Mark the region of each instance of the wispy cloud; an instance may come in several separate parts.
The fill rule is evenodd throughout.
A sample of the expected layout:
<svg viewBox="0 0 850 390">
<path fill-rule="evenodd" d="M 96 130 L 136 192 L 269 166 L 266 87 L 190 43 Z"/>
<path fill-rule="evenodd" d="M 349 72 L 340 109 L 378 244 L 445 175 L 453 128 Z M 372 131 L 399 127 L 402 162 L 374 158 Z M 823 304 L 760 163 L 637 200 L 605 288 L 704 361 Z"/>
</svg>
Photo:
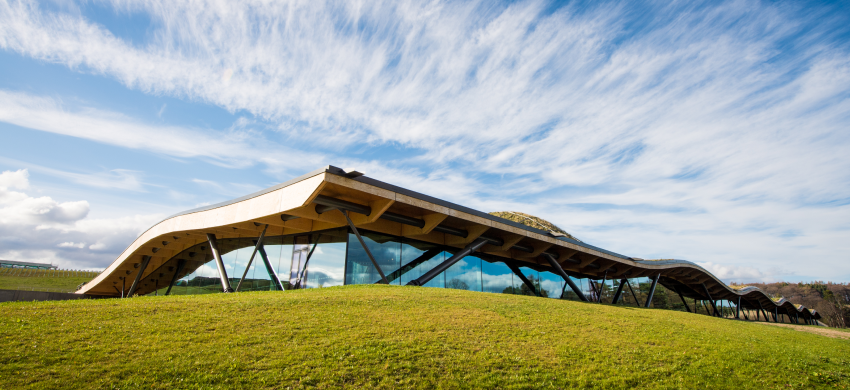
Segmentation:
<svg viewBox="0 0 850 390">
<path fill-rule="evenodd" d="M 162 126 L 147 124 L 119 113 L 87 107 L 74 107 L 52 98 L 32 95 L 26 93 L 0 90 L 0 121 L 27 128 L 86 139 L 97 142 L 126 148 L 139 149 L 181 158 L 198 158 L 219 165 L 231 167 L 245 167 L 260 163 L 279 169 L 316 165 L 309 162 L 322 160 L 317 154 L 306 152 L 280 145 L 271 145 L 260 135 L 239 127 L 223 130 L 200 129 L 175 126 Z M 110 174 L 127 178 L 130 172 L 118 170 Z M 286 155 L 289 159 L 281 159 L 279 155 Z"/>
<path fill-rule="evenodd" d="M 86 200 L 59 202 L 48 196 L 34 197 L 14 189 L 31 189 L 27 170 L 0 172 L 0 257 L 19 260 L 49 262 L 67 268 L 103 268 L 139 234 L 163 215 L 140 215 L 109 219 L 93 219 L 89 217 L 90 205 Z"/>
<path fill-rule="evenodd" d="M 792 264 L 807 256 L 850 277 L 850 269 L 837 260 L 850 254 L 846 239 L 850 217 L 850 132 L 850 46 L 837 36 L 848 33 L 847 18 L 825 8 L 743 1 L 718 3 L 553 5 L 545 1 L 524 1 L 498 5 L 488 2 L 282 3 L 244 2 L 183 4 L 139 0 L 111 3 L 118 13 L 145 13 L 153 21 L 144 45 L 129 43 L 77 12 L 48 11 L 31 2 L 0 2 L 0 47 L 30 57 L 113 78 L 130 88 L 150 93 L 191 99 L 250 114 L 227 130 L 148 125 L 123 115 L 16 92 L 0 91 L 0 120 L 21 126 L 228 166 L 262 165 L 273 175 L 307 170 L 323 163 L 352 164 L 374 177 L 482 209 L 511 209 L 538 213 L 585 238 L 640 257 L 683 257 L 722 265 L 755 264 L 762 273 L 728 273 L 770 278 L 770 267 L 802 275 L 809 270 Z M 397 151 L 390 158 L 381 154 L 383 147 Z M 364 146 L 373 153 L 346 153 Z M 324 162 L 330 154 L 345 155 Z"/>
</svg>

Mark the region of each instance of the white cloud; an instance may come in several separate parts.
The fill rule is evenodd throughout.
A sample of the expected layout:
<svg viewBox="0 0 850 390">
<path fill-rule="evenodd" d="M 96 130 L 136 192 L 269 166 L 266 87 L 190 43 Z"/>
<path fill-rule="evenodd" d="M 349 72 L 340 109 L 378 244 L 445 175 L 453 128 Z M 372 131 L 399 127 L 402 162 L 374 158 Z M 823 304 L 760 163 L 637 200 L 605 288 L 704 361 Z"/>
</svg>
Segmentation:
<svg viewBox="0 0 850 390">
<path fill-rule="evenodd" d="M 5 171 L 0 176 L 4 180 L 0 189 L 0 258 L 25 261 L 47 262 L 67 268 L 103 269 L 141 233 L 163 217 L 162 215 L 135 216 L 111 219 L 88 219 L 89 205 L 87 201 L 58 202 L 47 196 L 32 197 L 22 192 L 9 191 L 6 186 L 14 184 L 15 188 L 29 188 L 28 171 L 24 169 L 16 171 Z M 88 242 L 95 242 L 86 247 Z"/>
<path fill-rule="evenodd" d="M 786 4 L 730 2 L 695 8 L 688 3 L 646 6 L 653 23 L 644 27 L 629 24 L 638 13 L 624 5 L 593 5 L 582 11 L 568 6 L 551 13 L 542 12 L 548 3 L 529 1 L 498 7 L 489 3 L 401 2 L 354 4 L 236 2 L 211 4 L 141 1 L 113 2 L 120 12 L 147 14 L 154 21 L 144 45 L 131 44 L 76 12 L 49 13 L 28 2 L 0 2 L 0 48 L 115 79 L 132 89 L 201 101 L 255 115 L 224 131 L 148 125 L 122 115 L 17 92 L 0 91 L 0 120 L 21 126 L 184 158 L 196 158 L 236 168 L 262 162 L 273 176 L 316 168 L 326 156 L 299 150 L 351 150 L 362 145 L 395 148 L 404 156 L 386 158 L 379 152 L 338 158 L 376 178 L 484 210 L 518 210 L 540 215 L 593 243 L 638 257 L 678 257 L 719 265 L 752 264 L 761 272 L 717 270 L 731 276 L 769 277 L 775 264 L 790 274 L 807 275 L 811 267 L 799 265 L 799 258 L 816 259 L 819 274 L 836 273 L 848 276 L 848 208 L 850 127 L 850 59 L 844 43 L 829 40 L 839 21 Z M 113 182 L 122 182 L 120 173 L 106 173 Z M 222 184 L 195 181 L 211 188 Z"/>
<path fill-rule="evenodd" d="M 16 171 L 5 171 L 2 173 L 0 173 L 0 188 L 6 189 L 10 188 L 17 189 L 27 189 L 29 185 L 28 179 L 29 175 L 28 171 L 25 169 L 21 169 Z"/>
<path fill-rule="evenodd" d="M 10 225 L 35 225 L 39 228 L 45 228 L 57 224 L 71 224 L 85 217 L 89 211 L 89 205 L 86 201 L 64 202 L 60 203 L 49 197 L 31 197 L 21 192 L 9 191 L 6 186 L 0 186 L 0 224 Z M 8 171 L 3 172 L 2 177 L 5 185 L 13 185 L 17 188 L 28 188 L 29 186 L 27 170 L 19 170 L 14 172 Z"/>
<path fill-rule="evenodd" d="M 753 267 L 724 265 L 711 262 L 698 263 L 698 264 L 719 278 L 725 280 L 737 280 L 760 281 L 775 281 L 763 272 Z"/>
</svg>

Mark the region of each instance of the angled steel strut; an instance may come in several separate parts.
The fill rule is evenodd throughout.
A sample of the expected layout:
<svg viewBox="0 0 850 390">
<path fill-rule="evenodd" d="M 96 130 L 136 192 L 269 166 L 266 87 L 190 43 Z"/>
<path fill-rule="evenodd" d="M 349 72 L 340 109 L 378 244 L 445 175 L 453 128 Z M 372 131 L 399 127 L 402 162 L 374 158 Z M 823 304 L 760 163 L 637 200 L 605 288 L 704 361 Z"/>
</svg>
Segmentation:
<svg viewBox="0 0 850 390">
<path fill-rule="evenodd" d="M 422 286 L 463 258 L 471 254 L 482 247 L 483 245 L 487 243 L 487 240 L 482 238 L 478 238 L 458 252 L 420 277 L 407 283 L 407 285 L 416 286 Z"/>
<path fill-rule="evenodd" d="M 577 295 L 582 301 L 587 302 L 588 300 L 585 296 L 566 273 L 561 266 L 551 254 L 547 253 L 543 253 L 543 257 L 547 260 L 552 268 L 556 270 L 559 275 L 564 279 L 566 283 Z"/>
<path fill-rule="evenodd" d="M 150 262 L 151 256 L 144 255 L 139 270 L 133 282 L 127 295 L 128 297 L 132 297 L 133 294 L 137 288 L 139 282 L 143 273 Z"/>
<path fill-rule="evenodd" d="M 177 265 L 177 267 L 167 290 L 165 294 L 166 296 L 170 294 L 171 289 L 178 279 L 179 275 L 182 271 L 185 266 L 187 260 L 183 259 L 179 259 Z"/>
<path fill-rule="evenodd" d="M 222 287 L 224 293 L 229 293 L 234 291 L 231 286 L 225 269 L 217 243 L 216 238 L 214 234 L 207 233 L 208 241 L 216 263 Z"/>
<path fill-rule="evenodd" d="M 651 302 L 659 279 L 661 274 L 659 273 L 653 280 L 651 284 L 650 291 L 644 306 L 646 308 L 648 308 Z"/>
<path fill-rule="evenodd" d="M 605 279 L 606 281 L 608 271 L 606 269 L 600 283 L 599 288 L 597 299 L 597 303 L 601 303 L 602 298 L 602 294 L 605 286 Z"/>
<path fill-rule="evenodd" d="M 624 285 L 626 281 L 625 277 L 621 279 L 619 283 L 618 288 L 612 300 L 612 304 L 617 304 L 621 296 Z"/>
<path fill-rule="evenodd" d="M 677 293 L 685 307 L 688 312 L 692 312 L 691 311 L 683 296 L 678 288 L 679 287 L 674 287 L 674 291 Z"/>
<path fill-rule="evenodd" d="M 381 281 L 385 284 L 389 284 L 389 282 L 379 265 L 368 248 L 365 242 L 357 229 L 350 218 L 347 211 L 341 210 L 347 221 L 350 227 L 355 234 L 371 261 L 381 277 Z"/>
<path fill-rule="evenodd" d="M 710 303 L 711 303 L 714 314 L 714 316 L 719 316 L 717 309 L 717 308 L 713 299 L 710 294 L 710 293 L 705 284 L 706 283 L 702 283 L 702 286 L 707 296 Z"/>
<path fill-rule="evenodd" d="M 626 283 L 635 301 L 635 305 L 639 306 L 640 304 L 638 299 L 630 284 L 630 283 L 626 278 Z"/>
<path fill-rule="evenodd" d="M 541 294 L 529 279 L 521 272 L 518 267 L 512 264 L 507 264 L 510 268 L 532 292 L 532 293 L 540 298 Z"/>
<path fill-rule="evenodd" d="M 238 283 L 235 291 L 239 293 L 241 285 L 244 281 L 247 274 L 258 251 L 262 244 L 266 231 L 268 227 L 267 223 L 257 241 L 254 249 L 251 255 L 241 278 Z"/>
<path fill-rule="evenodd" d="M 267 272 L 271 278 L 272 282 L 275 283 L 276 287 L 279 291 L 283 291 L 284 289 L 281 282 L 279 277 L 275 271 L 269 260 L 263 245 L 259 246 L 259 252 L 262 259 L 263 260 L 267 270 Z"/>
<path fill-rule="evenodd" d="M 407 264 L 401 267 L 387 276 L 388 281 L 392 282 L 399 278 L 419 265 L 433 258 L 442 252 L 442 249 L 437 248 L 433 248 L 428 250 L 418 257 Z M 381 283 L 380 281 L 375 284 Z"/>
</svg>

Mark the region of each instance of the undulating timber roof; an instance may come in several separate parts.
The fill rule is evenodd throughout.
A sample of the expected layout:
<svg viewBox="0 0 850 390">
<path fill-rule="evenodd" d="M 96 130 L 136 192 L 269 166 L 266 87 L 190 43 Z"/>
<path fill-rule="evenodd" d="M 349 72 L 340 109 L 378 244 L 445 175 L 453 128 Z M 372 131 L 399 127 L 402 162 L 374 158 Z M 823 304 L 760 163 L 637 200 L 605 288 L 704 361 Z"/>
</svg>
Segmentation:
<svg viewBox="0 0 850 390">
<path fill-rule="evenodd" d="M 348 222 L 340 209 L 349 210 L 352 222 L 358 228 L 462 249 L 480 238 L 487 242 L 477 253 L 489 259 L 527 267 L 542 271 L 553 271 L 553 265 L 543 257 L 553 257 L 569 276 L 602 279 L 658 277 L 661 284 L 671 290 L 693 299 L 740 301 L 743 307 L 787 314 L 795 313 L 806 318 L 820 318 L 815 311 L 796 306 L 785 300 L 775 301 L 755 287 L 735 290 L 695 263 L 683 260 L 642 260 L 603 249 L 580 241 L 545 220 L 534 217 L 535 223 L 516 221 L 522 213 L 512 213 L 516 220 L 504 214 L 493 215 L 412 191 L 367 177 L 358 172 L 328 166 L 264 190 L 229 201 L 186 211 L 164 219 L 143 233 L 102 273 L 77 292 L 91 295 L 116 296 L 121 293 L 116 287 L 125 278 L 134 279 L 143 260 L 149 261 L 139 278 L 138 293 L 142 295 L 154 291 L 154 279 L 170 280 L 176 272 L 188 273 L 193 270 L 173 267 L 176 256 L 185 250 L 207 240 L 208 232 L 219 238 L 236 238 L 257 237 L 267 224 L 269 235 L 285 235 L 324 230 L 347 226 Z M 319 212 L 320 206 L 338 208 Z"/>
</svg>

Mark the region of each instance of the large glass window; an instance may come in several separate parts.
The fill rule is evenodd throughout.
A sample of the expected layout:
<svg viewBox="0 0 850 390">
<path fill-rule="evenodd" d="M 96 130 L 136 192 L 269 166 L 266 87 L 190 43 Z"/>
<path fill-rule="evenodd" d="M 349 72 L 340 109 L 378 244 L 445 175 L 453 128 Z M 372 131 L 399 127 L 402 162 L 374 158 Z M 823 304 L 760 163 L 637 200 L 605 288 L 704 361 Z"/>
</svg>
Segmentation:
<svg viewBox="0 0 850 390">
<path fill-rule="evenodd" d="M 304 287 L 309 288 L 318 288 L 336 286 L 340 286 L 344 284 L 345 272 L 345 265 L 347 238 L 347 229 L 326 232 L 315 239 L 319 240 L 316 248 L 307 265 L 307 273 L 305 279 Z"/>
<path fill-rule="evenodd" d="M 373 284 L 381 280 L 380 275 L 355 234 L 348 233 L 348 258 L 346 263 L 345 284 Z M 369 250 L 385 275 L 392 273 L 400 267 L 401 259 L 401 244 L 399 240 L 391 236 L 365 231 L 360 231 L 362 237 Z"/>
<path fill-rule="evenodd" d="M 566 287 L 562 298 L 565 299 L 571 300 L 580 301 L 579 295 L 575 293 L 572 288 L 568 287 Z M 578 287 L 580 291 L 582 291 L 581 286 L 581 279 L 570 277 L 574 284 Z"/>
<path fill-rule="evenodd" d="M 499 262 L 494 262 L 482 261 L 482 268 L 483 292 L 499 293 L 506 293 L 513 294 L 513 280 L 515 277 L 512 271 L 506 264 Z"/>
<path fill-rule="evenodd" d="M 474 256 L 466 256 L 454 264 L 445 271 L 445 287 L 449 288 L 476 291 L 482 291 L 481 259 Z"/>
<path fill-rule="evenodd" d="M 538 291 L 541 291 L 541 296 L 548 296 L 548 290 L 545 295 L 540 289 L 539 277 L 539 273 L 532 269 L 524 267 L 518 267 L 519 270 Z M 517 276 L 513 276 L 511 293 L 522 295 L 534 295 L 533 291 Z"/>
<path fill-rule="evenodd" d="M 539 272 L 541 291 L 546 292 L 543 296 L 547 296 L 550 298 L 561 298 L 565 283 L 562 277 L 550 272 Z"/>
<path fill-rule="evenodd" d="M 410 240 L 403 240 L 401 247 L 401 263 L 404 267 L 398 273 L 398 277 L 390 283 L 395 284 L 406 285 L 407 283 L 420 277 L 426 272 L 434 268 L 445 260 L 445 252 L 441 251 L 437 245 Z M 427 287 L 444 287 L 445 283 L 445 275 L 442 273 L 424 285 Z"/>
</svg>

